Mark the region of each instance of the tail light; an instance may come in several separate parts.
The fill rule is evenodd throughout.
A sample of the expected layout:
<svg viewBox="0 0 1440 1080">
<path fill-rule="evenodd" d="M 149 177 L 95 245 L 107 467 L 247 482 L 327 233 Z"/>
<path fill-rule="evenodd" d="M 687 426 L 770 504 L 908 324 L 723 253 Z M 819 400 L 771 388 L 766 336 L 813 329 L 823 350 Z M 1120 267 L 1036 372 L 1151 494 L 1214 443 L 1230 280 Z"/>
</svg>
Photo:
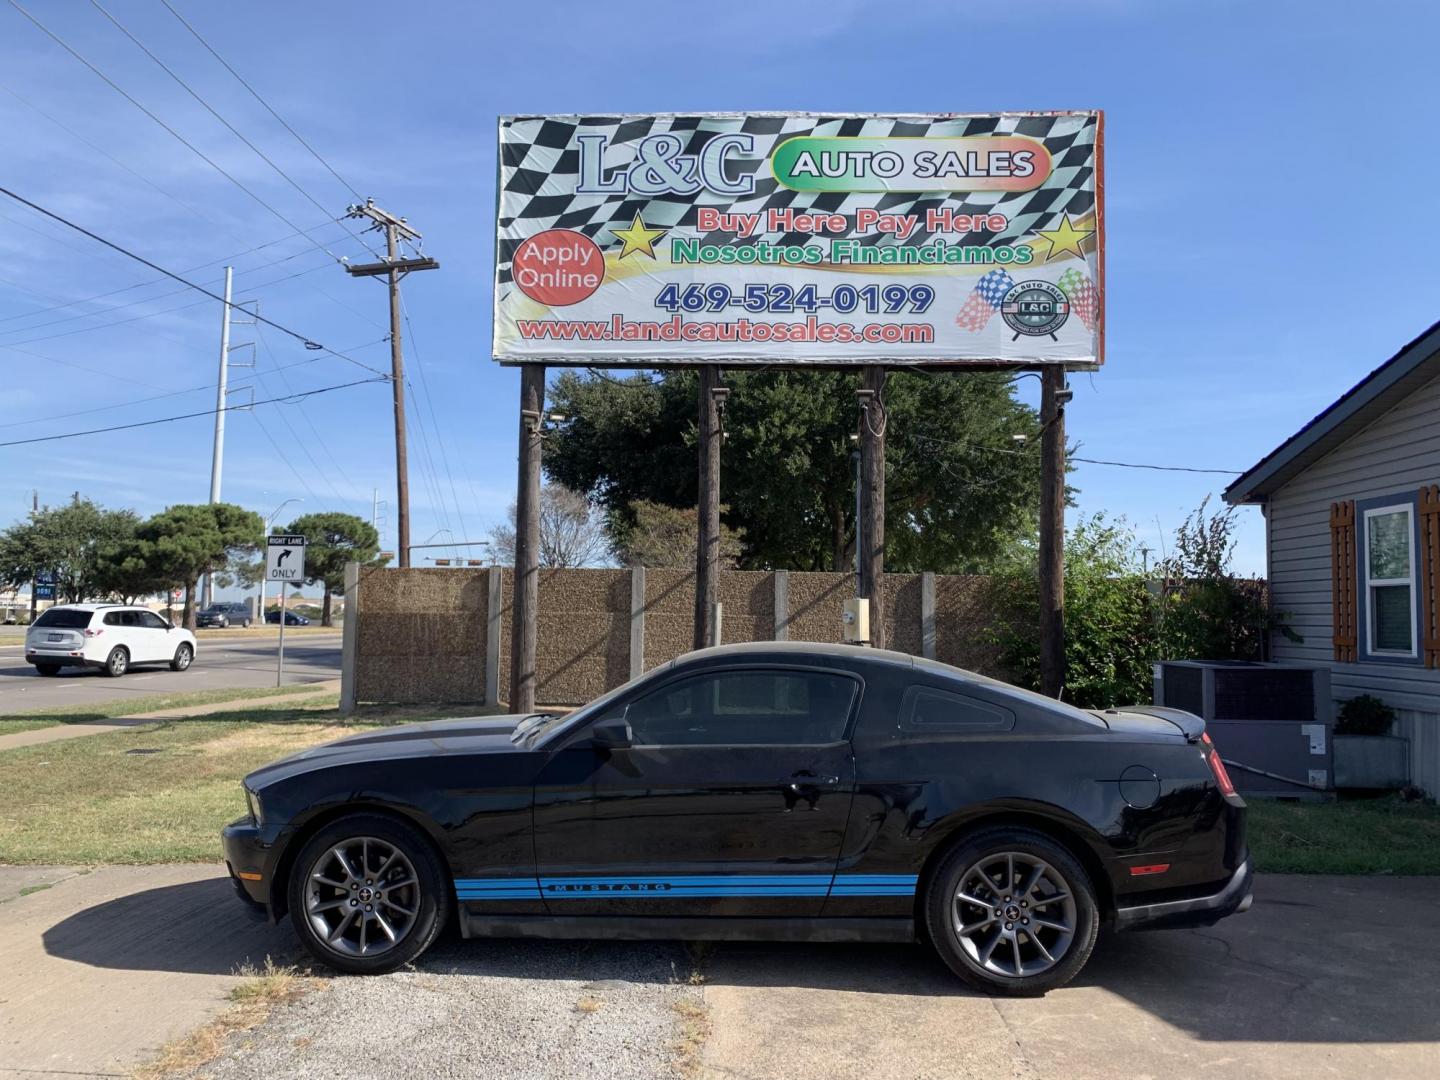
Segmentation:
<svg viewBox="0 0 1440 1080">
<path fill-rule="evenodd" d="M 103 628 L 88 628 L 83 631 L 84 636 L 88 638 L 101 636 L 104 633 Z"/>
<path fill-rule="evenodd" d="M 1227 796 L 1235 796 L 1236 792 L 1233 784 L 1213 742 L 1207 732 L 1202 734 L 1201 741 L 1205 748 L 1204 754 L 1220 791 Z"/>
</svg>

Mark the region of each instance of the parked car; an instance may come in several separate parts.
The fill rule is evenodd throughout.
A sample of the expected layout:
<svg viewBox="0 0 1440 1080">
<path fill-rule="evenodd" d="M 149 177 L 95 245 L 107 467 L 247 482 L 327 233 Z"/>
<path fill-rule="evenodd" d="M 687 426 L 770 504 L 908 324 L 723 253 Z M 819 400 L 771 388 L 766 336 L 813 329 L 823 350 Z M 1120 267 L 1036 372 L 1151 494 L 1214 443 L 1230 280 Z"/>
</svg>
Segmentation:
<svg viewBox="0 0 1440 1080">
<path fill-rule="evenodd" d="M 284 612 L 286 626 L 301 626 L 310 625 L 311 620 L 303 615 L 288 610 Z M 277 610 L 267 611 L 265 618 L 267 623 L 279 625 L 281 613 Z"/>
<path fill-rule="evenodd" d="M 119 677 L 132 667 L 166 664 L 174 671 L 186 671 L 196 655 L 196 637 L 146 608 L 121 604 L 63 604 L 44 611 L 26 632 L 26 659 L 43 676 L 54 676 L 65 666 L 97 667 L 110 677 Z"/>
<path fill-rule="evenodd" d="M 930 941 L 953 972 L 987 992 L 1029 994 L 1065 985 L 1088 960 L 1099 928 L 1207 925 L 1250 906 L 1252 871 L 1245 840 L 1245 811 L 1198 716 L 1149 706 L 1089 713 L 966 671 L 899 653 L 810 643 L 760 643 L 718 647 L 682 656 L 568 714 L 554 713 L 427 722 L 366 732 L 302 752 L 252 772 L 243 782 L 250 813 L 223 830 L 223 849 L 238 895 L 278 920 L 287 913 L 309 952 L 336 969 L 360 974 L 393 971 L 424 953 L 455 910 L 465 936 Z"/>
<path fill-rule="evenodd" d="M 228 602 L 217 602 L 198 613 L 196 618 L 197 626 L 203 628 L 225 628 L 233 625 L 248 628 L 252 621 L 248 606 L 244 603 Z"/>
</svg>

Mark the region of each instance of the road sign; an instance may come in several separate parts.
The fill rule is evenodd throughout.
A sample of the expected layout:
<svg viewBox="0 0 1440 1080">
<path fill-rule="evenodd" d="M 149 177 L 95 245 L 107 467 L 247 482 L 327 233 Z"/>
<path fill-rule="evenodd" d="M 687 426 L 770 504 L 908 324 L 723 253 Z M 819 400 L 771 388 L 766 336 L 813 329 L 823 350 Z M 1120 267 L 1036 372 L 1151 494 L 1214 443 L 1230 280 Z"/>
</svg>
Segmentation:
<svg viewBox="0 0 1440 1080">
<path fill-rule="evenodd" d="M 306 540 L 303 535 L 275 535 L 267 538 L 266 568 L 266 581 L 298 584 L 304 580 L 304 555 Z"/>
<path fill-rule="evenodd" d="M 53 586 L 56 582 L 56 573 L 52 570 L 40 570 L 35 573 L 35 582 L 39 585 Z"/>
<path fill-rule="evenodd" d="M 53 600 L 55 597 L 55 586 L 52 584 L 36 584 L 35 589 L 35 598 L 38 600 Z"/>
</svg>

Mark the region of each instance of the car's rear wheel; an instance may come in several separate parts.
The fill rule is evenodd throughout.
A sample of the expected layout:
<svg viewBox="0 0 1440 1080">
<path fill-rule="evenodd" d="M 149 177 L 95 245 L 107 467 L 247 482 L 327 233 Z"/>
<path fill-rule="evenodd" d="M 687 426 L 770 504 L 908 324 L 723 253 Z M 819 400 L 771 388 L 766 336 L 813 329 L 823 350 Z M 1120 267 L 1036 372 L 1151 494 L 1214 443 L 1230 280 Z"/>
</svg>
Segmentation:
<svg viewBox="0 0 1440 1080">
<path fill-rule="evenodd" d="M 308 950 L 321 961 L 341 971 L 358 974 L 380 974 L 398 969 L 416 958 L 431 945 L 445 922 L 449 904 L 449 880 L 429 844 L 413 827 L 379 814 L 354 814 L 328 824 L 305 844 L 294 864 L 288 888 L 288 905 L 296 932 Z"/>
<path fill-rule="evenodd" d="M 113 678 L 122 677 L 128 669 L 130 659 L 128 651 L 123 647 L 116 646 L 109 654 L 105 663 L 104 670 L 106 675 Z"/>
<path fill-rule="evenodd" d="M 948 966 L 973 986 L 990 993 L 1031 996 L 1065 985 L 1082 969 L 1093 949 L 1100 921 L 1093 887 L 1084 868 L 1065 847 L 1042 833 L 1022 828 L 987 829 L 965 839 L 947 854 L 931 876 L 925 900 L 925 915 L 929 937 Z"/>
<path fill-rule="evenodd" d="M 186 671 L 193 661 L 194 653 L 192 647 L 187 643 L 182 643 L 178 648 L 170 664 L 172 671 L 181 672 Z"/>
<path fill-rule="evenodd" d="M 39 675 L 49 677 L 58 675 L 61 669 L 61 665 L 47 663 L 35 664 L 35 666 Z"/>
</svg>

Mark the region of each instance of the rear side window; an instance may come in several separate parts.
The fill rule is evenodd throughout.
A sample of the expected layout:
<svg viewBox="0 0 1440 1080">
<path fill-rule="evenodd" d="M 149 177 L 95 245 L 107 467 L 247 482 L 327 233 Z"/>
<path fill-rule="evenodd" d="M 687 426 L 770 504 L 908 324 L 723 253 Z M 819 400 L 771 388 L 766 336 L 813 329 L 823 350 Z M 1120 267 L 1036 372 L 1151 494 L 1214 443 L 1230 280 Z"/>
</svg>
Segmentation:
<svg viewBox="0 0 1440 1080">
<path fill-rule="evenodd" d="M 88 611 L 69 609 L 53 608 L 44 612 L 36 619 L 35 626 L 62 629 L 84 629 L 89 626 L 92 618 L 92 613 Z"/>
<path fill-rule="evenodd" d="M 1007 731 L 1013 730 L 1016 715 L 1008 708 L 969 696 L 925 686 L 912 686 L 903 695 L 900 712 L 900 725 L 903 730 L 918 732 L 957 732 L 961 733 Z"/>
</svg>

